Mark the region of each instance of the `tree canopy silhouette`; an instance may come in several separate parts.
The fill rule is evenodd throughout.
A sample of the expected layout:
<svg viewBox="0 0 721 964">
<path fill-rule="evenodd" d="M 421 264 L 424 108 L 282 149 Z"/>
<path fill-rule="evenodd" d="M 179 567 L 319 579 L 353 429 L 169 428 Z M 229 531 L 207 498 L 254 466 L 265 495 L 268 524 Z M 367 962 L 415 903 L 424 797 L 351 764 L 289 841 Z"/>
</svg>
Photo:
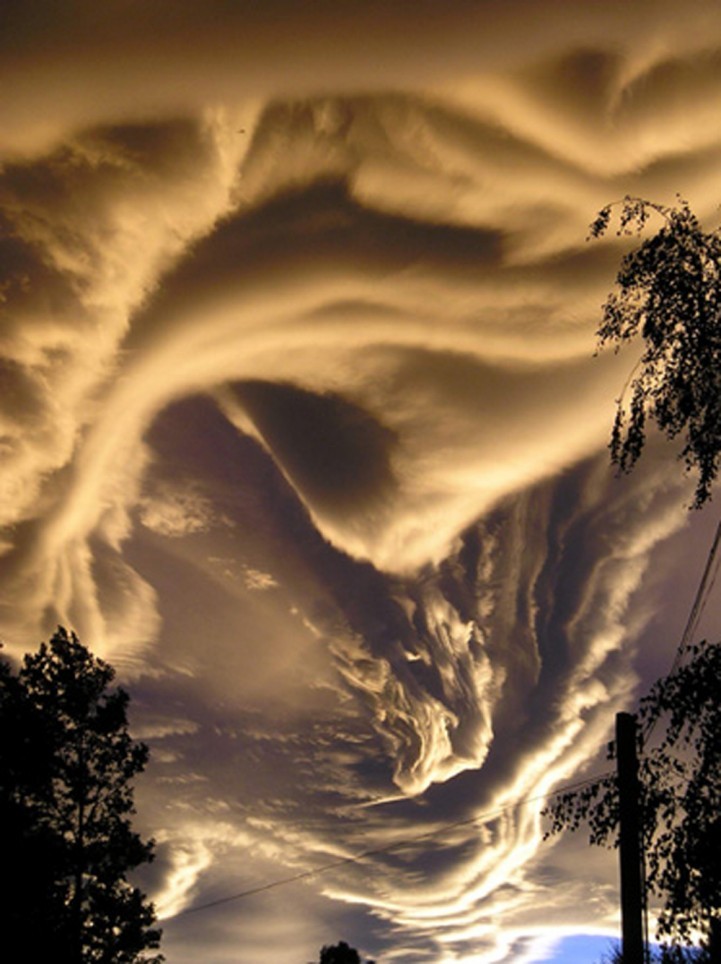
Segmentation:
<svg viewBox="0 0 721 964">
<path fill-rule="evenodd" d="M 666 946 L 655 949 L 647 949 L 647 956 L 645 964 L 708 964 L 710 957 L 705 949 Z M 610 953 L 602 955 L 599 964 L 624 964 L 622 949 L 620 945 L 612 946 Z"/>
<path fill-rule="evenodd" d="M 702 960 L 721 962 L 721 706 L 718 683 L 721 678 L 721 643 L 690 646 L 688 662 L 657 682 L 641 703 L 639 716 L 642 729 L 649 735 L 660 720 L 666 728 L 659 742 L 642 753 L 638 774 L 642 789 L 641 818 L 648 889 L 662 903 L 658 921 L 658 936 L 673 950 L 665 960 L 682 960 L 682 946 L 693 944 L 696 933 L 701 935 Z M 552 820 L 548 835 L 567 829 L 576 830 L 584 822 L 589 828 L 591 844 L 614 846 L 618 845 L 619 807 L 616 778 L 611 776 L 560 796 L 546 812 Z"/>
<path fill-rule="evenodd" d="M 320 953 L 320 964 L 361 964 L 360 957 L 356 949 L 351 948 L 346 942 L 342 941 L 337 945 L 323 946 Z"/>
<path fill-rule="evenodd" d="M 162 955 L 146 956 L 144 950 L 159 948 L 160 932 L 152 927 L 155 911 L 140 890 L 127 880 L 128 872 L 153 858 L 153 846 L 132 830 L 130 819 L 134 812 L 132 778 L 144 769 L 148 756 L 147 746 L 130 739 L 127 721 L 128 695 L 121 689 L 107 690 L 115 675 L 111 666 L 93 656 L 74 636 L 61 628 L 37 653 L 27 655 L 16 675 L 6 661 L 0 661 L 0 827 L 5 839 L 0 867 L 0 904 L 6 929 L 26 950 L 26 960 L 54 961 L 58 964 L 126 964 L 162 962 Z"/>
<path fill-rule="evenodd" d="M 611 459 L 623 472 L 632 468 L 645 448 L 647 420 L 652 420 L 669 439 L 682 438 L 681 458 L 689 472 L 698 474 L 693 506 L 699 509 L 711 496 L 711 487 L 718 474 L 721 449 L 721 236 L 718 231 L 706 231 L 683 199 L 675 206 L 666 206 L 629 196 L 602 209 L 589 232 L 596 239 L 607 232 L 614 206 L 620 206 L 619 235 L 641 234 L 653 215 L 661 217 L 661 228 L 622 259 L 614 290 L 603 305 L 603 320 L 598 332 L 600 348 L 611 342 L 617 349 L 640 334 L 643 341 L 643 353 L 618 406 L 610 443 Z"/>
<path fill-rule="evenodd" d="M 325 945 L 321 948 L 319 960 L 320 964 L 362 964 L 358 951 L 351 947 L 344 941 L 341 941 L 336 945 Z M 365 963 L 368 964 L 376 964 L 372 960 Z"/>
</svg>

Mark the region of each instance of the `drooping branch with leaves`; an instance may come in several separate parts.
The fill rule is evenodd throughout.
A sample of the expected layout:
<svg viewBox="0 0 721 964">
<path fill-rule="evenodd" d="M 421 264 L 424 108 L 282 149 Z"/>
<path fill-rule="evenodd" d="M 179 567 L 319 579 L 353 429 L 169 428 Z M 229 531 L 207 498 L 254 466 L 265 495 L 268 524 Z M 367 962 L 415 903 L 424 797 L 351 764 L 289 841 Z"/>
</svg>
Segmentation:
<svg viewBox="0 0 721 964">
<path fill-rule="evenodd" d="M 682 445 L 679 455 L 688 471 L 698 476 L 692 507 L 699 508 L 711 498 L 712 485 L 717 476 L 721 451 L 721 236 L 718 230 L 706 231 L 683 198 L 674 206 L 667 206 L 628 196 L 603 208 L 590 228 L 590 238 L 599 238 L 608 232 L 613 211 L 619 209 L 618 236 L 642 234 L 653 217 L 660 219 L 661 227 L 622 259 L 614 290 L 603 305 L 603 319 L 598 331 L 600 348 L 612 343 L 616 349 L 640 335 L 644 348 L 627 390 L 619 400 L 610 445 L 612 462 L 622 471 L 629 471 L 640 457 L 646 442 L 647 422 L 652 421 L 670 439 L 680 438 Z"/>
</svg>

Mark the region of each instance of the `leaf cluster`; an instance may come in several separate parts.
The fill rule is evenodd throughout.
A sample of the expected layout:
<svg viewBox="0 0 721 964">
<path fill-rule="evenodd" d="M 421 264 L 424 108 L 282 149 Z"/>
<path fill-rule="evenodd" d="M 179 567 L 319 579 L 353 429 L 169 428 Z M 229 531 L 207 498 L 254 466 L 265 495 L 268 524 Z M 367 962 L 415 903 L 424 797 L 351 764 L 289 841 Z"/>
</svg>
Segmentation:
<svg viewBox="0 0 721 964">
<path fill-rule="evenodd" d="M 651 725 L 664 717 L 666 727 L 663 741 L 641 761 L 640 777 L 645 790 L 644 808 L 648 877 L 656 892 L 664 895 L 665 903 L 659 918 L 659 934 L 689 943 L 695 930 L 710 935 L 721 920 L 721 702 L 719 698 L 719 681 L 721 677 L 721 643 L 712 645 L 702 644 L 690 648 L 690 661 L 667 678 L 658 682 L 641 704 L 641 717 Z"/>
<path fill-rule="evenodd" d="M 681 438 L 683 445 L 679 455 L 688 471 L 698 474 L 693 507 L 700 508 L 711 496 L 711 486 L 718 473 L 721 448 L 721 238 L 717 231 L 705 231 L 687 203 L 680 197 L 676 206 L 666 206 L 629 196 L 602 209 L 590 228 L 589 237 L 598 239 L 608 231 L 613 208 L 620 207 L 619 235 L 641 234 L 653 214 L 661 217 L 662 227 L 622 259 L 614 289 L 603 306 L 603 320 L 598 330 L 599 348 L 612 343 L 616 350 L 640 334 L 645 347 L 629 387 L 629 396 L 619 399 L 610 444 L 611 460 L 624 473 L 633 467 L 645 446 L 647 421 L 653 421 L 668 439 Z"/>
</svg>

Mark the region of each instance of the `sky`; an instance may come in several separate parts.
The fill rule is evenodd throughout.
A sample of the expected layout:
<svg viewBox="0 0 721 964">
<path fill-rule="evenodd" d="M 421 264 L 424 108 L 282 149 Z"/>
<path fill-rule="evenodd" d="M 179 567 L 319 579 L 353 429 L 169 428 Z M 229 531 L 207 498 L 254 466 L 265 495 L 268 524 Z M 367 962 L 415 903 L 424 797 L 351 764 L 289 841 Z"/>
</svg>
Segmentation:
<svg viewBox="0 0 721 964">
<path fill-rule="evenodd" d="M 689 514 L 693 490 L 671 445 L 652 436 L 636 472 L 619 480 L 608 464 L 609 427 L 638 349 L 596 352 L 595 333 L 627 239 L 586 240 L 600 207 L 629 193 L 672 204 L 679 191 L 709 227 L 717 224 L 721 184 L 721 7 L 710 0 L 315 2 L 8 2 L 0 13 L 0 628 L 6 654 L 18 658 L 63 624 L 114 667 L 131 696 L 132 732 L 151 746 L 151 763 L 137 784 L 137 828 L 157 841 L 157 857 L 141 879 L 162 920 L 168 964 L 304 964 L 341 938 L 384 964 L 498 964 L 597 960 L 618 931 L 616 854 L 590 849 L 583 834 L 544 841 L 541 810 L 552 789 L 603 771 L 614 721 L 672 661 L 715 528 L 712 509 Z"/>
</svg>

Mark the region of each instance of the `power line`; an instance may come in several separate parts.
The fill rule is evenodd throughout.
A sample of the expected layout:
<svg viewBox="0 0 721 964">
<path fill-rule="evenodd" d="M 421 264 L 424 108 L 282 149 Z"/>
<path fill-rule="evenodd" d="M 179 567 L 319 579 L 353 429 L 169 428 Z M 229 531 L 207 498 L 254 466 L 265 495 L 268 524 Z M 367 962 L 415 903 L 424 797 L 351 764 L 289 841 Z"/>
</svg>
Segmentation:
<svg viewBox="0 0 721 964">
<path fill-rule="evenodd" d="M 718 550 L 721 543 L 721 520 L 717 527 L 714 538 L 708 553 L 705 565 L 688 618 L 668 675 L 673 675 L 679 667 L 684 655 L 690 646 L 705 608 L 708 599 L 714 587 L 721 561 L 721 555 Z M 646 743 L 651 736 L 657 719 L 653 718 L 647 724 L 641 737 Z"/>
<path fill-rule="evenodd" d="M 709 551 L 704 569 L 682 638 L 679 644 L 670 675 L 676 670 L 683 655 L 689 646 L 704 610 L 708 596 L 714 584 L 721 559 L 718 555 L 718 549 L 721 542 L 721 520 L 717 527 L 713 542 Z"/>
<path fill-rule="evenodd" d="M 604 779 L 612 775 L 614 771 L 605 771 L 604 773 L 561 787 L 551 793 L 525 797 L 469 818 L 445 823 L 439 828 L 380 847 L 367 850 L 352 856 L 338 859 L 310 870 L 304 871 L 198 905 L 183 910 L 162 920 L 166 922 L 252 896 L 318 876 L 335 869 L 360 862 L 370 857 L 386 854 L 420 842 L 440 836 L 454 829 L 488 821 L 522 805 L 552 798 L 568 792 L 577 791 L 590 784 Z"/>
</svg>

